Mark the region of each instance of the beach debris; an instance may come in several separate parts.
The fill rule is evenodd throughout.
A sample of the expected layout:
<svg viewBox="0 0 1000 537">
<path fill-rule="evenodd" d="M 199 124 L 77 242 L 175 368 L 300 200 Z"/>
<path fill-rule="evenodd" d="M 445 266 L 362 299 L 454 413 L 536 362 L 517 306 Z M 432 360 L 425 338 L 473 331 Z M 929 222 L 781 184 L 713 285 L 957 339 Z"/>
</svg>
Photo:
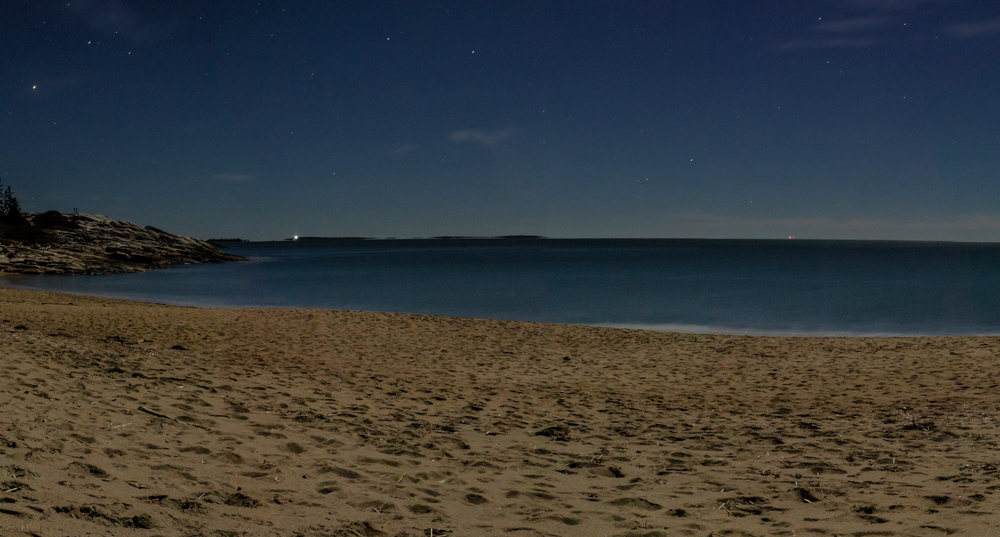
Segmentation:
<svg viewBox="0 0 1000 537">
<path fill-rule="evenodd" d="M 110 335 L 104 338 L 104 342 L 109 343 L 115 343 L 130 347 L 136 346 L 137 342 L 131 341 L 121 336 L 115 335 Z"/>
<path fill-rule="evenodd" d="M 363 522 L 354 522 L 342 527 L 332 535 L 350 537 L 381 537 L 389 535 L 389 534 L 377 528 L 370 522 L 365 521 Z"/>
<path fill-rule="evenodd" d="M 238 489 L 236 493 L 228 495 L 225 500 L 226 505 L 249 508 L 259 507 L 262 503 L 256 499 L 242 493 Z"/>
<path fill-rule="evenodd" d="M 662 509 L 661 505 L 639 497 L 628 497 L 609 501 L 611 505 L 627 507 L 628 508 L 635 508 L 650 511 L 654 511 Z"/>
<path fill-rule="evenodd" d="M 879 511 L 878 507 L 872 504 L 853 505 L 852 510 L 856 513 L 858 517 L 872 524 L 882 524 L 890 521 L 875 514 Z"/>
<path fill-rule="evenodd" d="M 796 491 L 801 500 L 806 503 L 815 503 L 821 500 L 812 493 L 812 492 L 805 488 L 799 487 Z"/>
<path fill-rule="evenodd" d="M 154 527 L 152 517 L 146 514 L 142 514 L 133 516 L 130 521 L 131 522 L 131 526 L 140 529 L 150 529 Z M 124 524 L 127 526 L 130 524 Z"/>
<path fill-rule="evenodd" d="M 569 428 L 561 425 L 559 426 L 554 426 L 543 429 L 535 433 L 536 436 L 547 436 L 557 441 L 568 442 L 571 438 Z"/>
<path fill-rule="evenodd" d="M 140 406 L 138 409 L 139 411 L 158 417 L 174 421 L 178 421 L 177 419 L 167 415 L 157 412 L 145 407 Z"/>
<path fill-rule="evenodd" d="M 929 420 L 925 421 L 919 421 L 915 418 L 911 417 L 910 422 L 902 426 L 902 430 L 907 431 L 931 431 L 937 429 L 937 424 L 934 422 Z"/>
</svg>

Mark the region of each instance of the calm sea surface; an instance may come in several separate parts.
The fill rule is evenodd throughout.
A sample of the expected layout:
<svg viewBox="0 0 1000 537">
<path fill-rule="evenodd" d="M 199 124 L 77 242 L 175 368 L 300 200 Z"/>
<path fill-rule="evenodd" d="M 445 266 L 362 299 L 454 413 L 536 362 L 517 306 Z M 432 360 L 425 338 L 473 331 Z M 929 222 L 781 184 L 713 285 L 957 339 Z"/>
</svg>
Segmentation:
<svg viewBox="0 0 1000 537">
<path fill-rule="evenodd" d="M 253 258 L 247 263 L 184 266 L 140 274 L 97 276 L 19 276 L 0 279 L 8 287 L 49 290 L 162 303 L 222 307 L 296 307 L 420 313 L 454 316 L 635 327 L 686 332 L 750 334 L 847 335 L 878 334 L 909 335 L 1000 334 L 1000 244 L 823 241 L 677 240 L 437 240 L 311 241 L 232 244 L 229 252 Z"/>
</svg>

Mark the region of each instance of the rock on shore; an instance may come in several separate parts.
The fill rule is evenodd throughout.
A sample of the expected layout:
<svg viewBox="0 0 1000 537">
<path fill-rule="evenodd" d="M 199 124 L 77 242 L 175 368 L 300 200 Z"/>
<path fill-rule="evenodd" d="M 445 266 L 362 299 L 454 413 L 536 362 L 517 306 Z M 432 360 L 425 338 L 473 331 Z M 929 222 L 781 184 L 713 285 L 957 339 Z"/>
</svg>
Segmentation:
<svg viewBox="0 0 1000 537">
<path fill-rule="evenodd" d="M 28 274 L 101 274 L 141 272 L 167 265 L 198 263 L 242 261 L 246 258 L 225 253 L 218 247 L 205 241 L 166 232 L 151 226 L 142 226 L 126 221 L 115 221 L 106 216 L 86 214 L 60 215 L 56 213 L 26 214 L 33 227 L 27 228 L 28 240 L 0 239 L 0 272 Z"/>
</svg>

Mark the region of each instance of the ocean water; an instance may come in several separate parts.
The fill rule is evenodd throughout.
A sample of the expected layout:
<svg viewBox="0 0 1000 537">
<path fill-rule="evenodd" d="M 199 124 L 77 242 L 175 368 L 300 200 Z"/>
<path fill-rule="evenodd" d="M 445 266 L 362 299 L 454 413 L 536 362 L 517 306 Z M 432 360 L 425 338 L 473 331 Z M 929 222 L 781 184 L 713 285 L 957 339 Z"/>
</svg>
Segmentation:
<svg viewBox="0 0 1000 537">
<path fill-rule="evenodd" d="M 227 250 L 253 259 L 245 263 L 182 266 L 140 274 L 97 276 L 15 276 L 0 278 L 0 285 L 172 304 L 223 307 L 294 307 L 396 312 L 640 328 L 701 333 L 803 335 L 1000 335 L 1000 244 L 845 241 L 676 240 L 624 240 L 434 239 L 353 241 L 302 240 L 295 242 L 233 243 Z"/>
</svg>

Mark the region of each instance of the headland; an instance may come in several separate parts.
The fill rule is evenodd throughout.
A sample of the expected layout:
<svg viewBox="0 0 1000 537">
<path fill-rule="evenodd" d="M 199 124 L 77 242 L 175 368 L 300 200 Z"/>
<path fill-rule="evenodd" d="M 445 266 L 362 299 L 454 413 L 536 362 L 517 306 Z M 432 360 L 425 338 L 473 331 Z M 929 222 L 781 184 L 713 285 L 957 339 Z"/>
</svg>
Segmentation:
<svg viewBox="0 0 1000 537">
<path fill-rule="evenodd" d="M 126 221 L 116 221 L 106 216 L 86 214 L 65 214 L 52 211 L 44 213 L 25 213 L 28 225 L 0 228 L 0 272 L 27 274 L 103 274 L 141 272 L 169 265 L 239 261 L 245 259 L 224 252 L 217 246 L 208 242 L 167 232 L 151 226 L 142 226 Z"/>
</svg>

